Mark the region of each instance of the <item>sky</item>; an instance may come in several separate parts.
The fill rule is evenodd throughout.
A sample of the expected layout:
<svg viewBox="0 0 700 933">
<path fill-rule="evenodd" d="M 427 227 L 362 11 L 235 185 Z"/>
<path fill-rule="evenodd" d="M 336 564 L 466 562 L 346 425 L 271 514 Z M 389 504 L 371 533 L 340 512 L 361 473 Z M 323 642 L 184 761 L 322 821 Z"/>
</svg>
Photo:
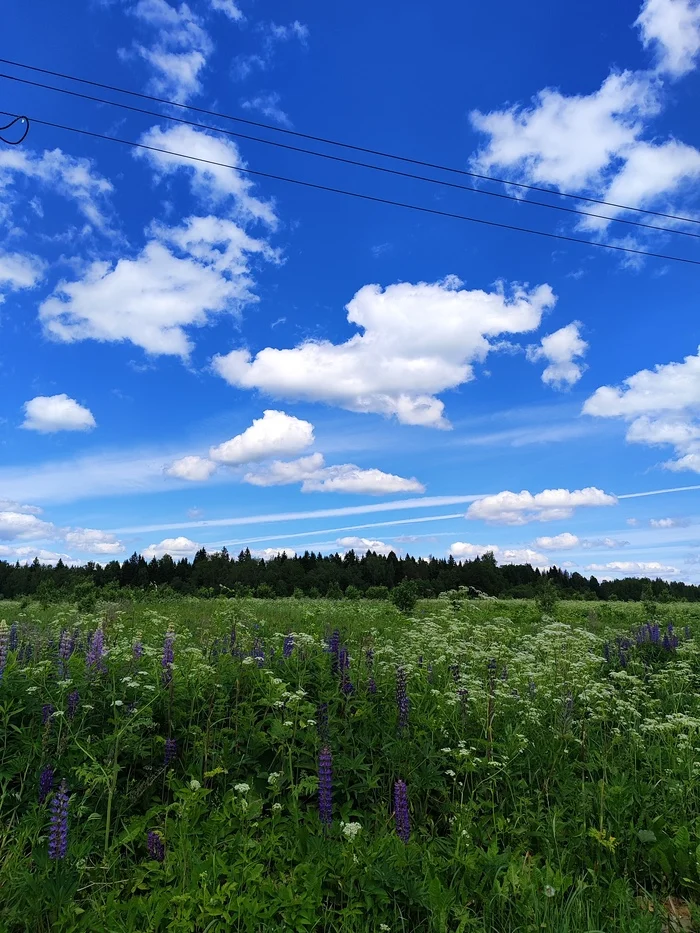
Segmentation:
<svg viewBox="0 0 700 933">
<path fill-rule="evenodd" d="M 67 0 L 62 4 L 15 5 L 3 10 L 0 111 L 29 116 L 29 132 L 21 145 L 0 144 L 0 560 L 103 562 L 132 555 L 190 557 L 200 548 L 274 553 L 366 551 L 468 559 L 492 549 L 499 561 L 560 566 L 602 579 L 638 574 L 700 583 L 700 336 L 698 322 L 700 207 L 700 2 L 696 0 L 590 0 L 568 4 L 358 3 L 353 5 L 244 0 Z M 199 108 L 195 110 L 139 99 L 20 67 L 26 64 Z M 455 169 L 451 172 L 310 140 L 310 136 Z M 36 82 L 151 111 L 145 114 L 41 87 Z M 396 174 L 298 151 L 302 148 L 405 173 Z M 421 212 L 371 199 L 414 204 Z M 2 135 L 17 140 L 17 124 Z"/>
</svg>

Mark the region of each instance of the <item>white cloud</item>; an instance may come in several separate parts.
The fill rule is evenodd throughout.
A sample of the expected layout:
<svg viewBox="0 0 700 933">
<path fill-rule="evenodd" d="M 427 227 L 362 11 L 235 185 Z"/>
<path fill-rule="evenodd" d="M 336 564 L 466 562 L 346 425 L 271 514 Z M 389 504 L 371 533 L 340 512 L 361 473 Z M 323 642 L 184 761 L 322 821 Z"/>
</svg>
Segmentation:
<svg viewBox="0 0 700 933">
<path fill-rule="evenodd" d="M 676 459 L 663 464 L 667 468 L 675 471 L 690 470 L 700 473 L 700 348 L 698 354 L 686 356 L 682 363 L 658 364 L 653 370 L 643 369 L 625 380 L 622 387 L 602 386 L 584 402 L 583 413 L 598 417 L 621 417 L 630 423 L 626 436 L 627 442 L 651 445 L 672 445 L 676 451 Z"/>
<path fill-rule="evenodd" d="M 85 431 L 93 429 L 96 425 L 95 419 L 90 410 L 64 394 L 50 396 L 38 396 L 24 403 L 25 420 L 20 427 L 44 433 L 52 433 L 60 431 Z"/>
<path fill-rule="evenodd" d="M 649 523 L 651 527 L 666 529 L 664 528 L 687 527 L 690 523 L 688 519 L 680 518 L 663 518 L 659 519 L 651 519 Z"/>
<path fill-rule="evenodd" d="M 577 507 L 610 506 L 616 504 L 616 498 L 595 487 L 588 487 L 583 489 L 570 491 L 566 489 L 547 489 L 534 495 L 526 490 L 517 493 L 506 491 L 479 499 L 470 506 L 466 514 L 466 518 L 481 520 L 494 524 L 522 525 L 534 521 L 548 521 L 570 518 Z"/>
<path fill-rule="evenodd" d="M 236 171 L 236 167 L 245 169 L 247 164 L 243 159 L 235 142 L 186 126 L 170 126 L 164 129 L 155 125 L 143 135 L 140 140 L 143 144 L 168 151 L 158 152 L 146 150 L 135 150 L 136 157 L 147 159 L 160 177 L 180 172 L 190 177 L 193 192 L 206 203 L 220 204 L 228 199 L 234 199 L 238 221 L 258 220 L 273 228 L 278 224 L 273 203 L 256 198 L 253 193 L 254 185 L 250 178 Z M 171 153 L 187 154 L 206 161 L 200 162 L 186 161 Z"/>
<path fill-rule="evenodd" d="M 318 452 L 292 461 L 274 461 L 267 465 L 244 475 L 244 481 L 250 484 L 263 487 L 294 484 L 303 481 L 316 474 L 324 468 L 324 456 Z"/>
<path fill-rule="evenodd" d="M 113 189 L 112 184 L 95 171 L 90 160 L 66 155 L 61 149 L 47 150 L 40 154 L 28 150 L 16 148 L 0 149 L 0 202 L 13 183 L 20 177 L 30 179 L 44 186 L 52 192 L 75 202 L 77 207 L 90 224 L 103 230 L 107 225 L 107 200 Z"/>
<path fill-rule="evenodd" d="M 46 266 L 43 260 L 33 254 L 6 253 L 0 255 L 0 304 L 5 300 L 2 291 L 16 291 L 22 289 L 31 289 L 42 279 Z"/>
<path fill-rule="evenodd" d="M 55 536 L 56 530 L 54 525 L 39 519 L 33 514 L 8 510 L 0 512 L 0 540 L 35 539 Z"/>
<path fill-rule="evenodd" d="M 37 515 L 41 514 L 43 510 L 39 507 L 20 503 L 12 500 L 4 499 L 0 499 L 0 512 L 10 511 L 15 512 L 33 515 Z"/>
<path fill-rule="evenodd" d="M 205 458 L 198 456 L 186 456 L 171 463 L 166 469 L 166 473 L 170 476 L 190 481 L 204 481 L 210 478 L 217 468 L 217 464 Z"/>
<path fill-rule="evenodd" d="M 222 12 L 230 19 L 235 22 L 242 22 L 245 18 L 242 12 L 234 2 L 234 0 L 210 0 L 211 7 L 214 10 Z"/>
<path fill-rule="evenodd" d="M 115 535 L 95 529 L 83 528 L 77 528 L 65 533 L 65 542 L 76 550 L 92 554 L 113 555 L 124 552 L 125 548 L 117 539 Z"/>
<path fill-rule="evenodd" d="M 200 75 L 213 48 L 212 40 L 201 24 L 201 20 L 184 2 L 177 7 L 172 6 L 164 0 L 140 0 L 132 10 L 140 20 L 157 30 L 157 41 L 151 48 L 138 44 L 133 45 L 136 53 L 152 66 L 155 72 L 148 89 L 161 96 L 185 102 L 201 91 Z"/>
<path fill-rule="evenodd" d="M 515 549 L 503 549 L 495 545 L 481 545 L 463 542 L 456 542 L 450 546 L 449 553 L 457 560 L 472 560 L 483 555 L 488 552 L 492 552 L 497 562 L 503 564 L 530 564 L 536 567 L 549 567 L 551 563 L 550 559 L 544 554 L 529 548 Z"/>
<path fill-rule="evenodd" d="M 348 321 L 362 330 L 342 344 L 309 340 L 292 349 L 264 348 L 253 358 L 247 350 L 236 350 L 213 359 L 214 369 L 233 386 L 261 390 L 272 396 L 326 402 L 355 412 L 373 412 L 396 417 L 401 423 L 443 428 L 450 426 L 443 413 L 444 403 L 435 396 L 475 378 L 471 363 L 485 358 L 491 348 L 488 338 L 507 333 L 524 333 L 538 328 L 543 312 L 553 306 L 556 300 L 549 285 L 542 285 L 530 291 L 516 285 L 508 297 L 500 286 L 495 292 L 467 291 L 455 276 L 436 283 L 399 283 L 383 289 L 378 285 L 363 286 L 346 307 Z"/>
<path fill-rule="evenodd" d="M 314 429 L 312 424 L 277 410 L 268 409 L 264 411 L 262 418 L 254 420 L 252 425 L 240 434 L 221 444 L 210 449 L 209 455 L 212 460 L 230 465 L 236 465 L 258 461 L 277 455 L 292 455 L 300 452 L 310 446 L 314 441 Z"/>
<path fill-rule="evenodd" d="M 423 492 L 426 488 L 415 478 L 409 479 L 375 469 L 363 469 L 353 464 L 325 466 L 323 457 L 319 452 L 295 461 L 274 461 L 270 464 L 245 475 L 243 481 L 259 486 L 290 485 L 301 481 L 301 492 L 338 492 L 375 495 L 390 494 L 401 492 Z"/>
<path fill-rule="evenodd" d="M 82 562 L 74 560 L 71 556 L 66 554 L 28 546 L 19 547 L 0 545 L 0 559 L 18 561 L 22 564 L 27 565 L 32 563 L 36 557 L 41 564 L 55 564 L 61 559 L 65 565 L 76 565 Z"/>
<path fill-rule="evenodd" d="M 159 558 L 168 553 L 173 559 L 191 558 L 202 546 L 183 536 L 179 536 L 174 538 L 166 538 L 159 543 L 150 545 L 142 551 L 143 557 L 149 559 L 154 557 Z"/>
<path fill-rule="evenodd" d="M 248 264 L 250 255 L 258 254 L 270 260 L 273 256 L 265 241 L 253 239 L 232 221 L 210 217 L 189 217 L 180 227 L 169 228 L 153 225 L 151 238 L 137 257 L 120 259 L 113 265 L 105 261 L 94 261 L 79 281 L 60 281 L 52 295 L 40 305 L 39 315 L 48 336 L 65 343 L 89 339 L 111 342 L 129 341 L 149 353 L 187 357 L 193 347 L 185 328 L 206 325 L 216 315 L 225 312 L 237 314 L 243 305 L 258 300 L 251 290 L 253 285 Z"/>
<path fill-rule="evenodd" d="M 336 544 L 347 551 L 352 550 L 357 554 L 364 554 L 370 551 L 382 555 L 387 555 L 396 549 L 390 545 L 378 540 L 364 538 L 352 536 L 337 539 Z"/>
<path fill-rule="evenodd" d="M 285 127 L 291 127 L 292 123 L 288 115 L 280 108 L 280 95 L 276 92 L 260 94 L 251 99 L 241 101 L 241 105 L 244 109 L 257 111 L 266 117 Z"/>
<path fill-rule="evenodd" d="M 308 26 L 296 20 L 286 25 L 278 25 L 270 22 L 268 35 L 276 41 L 287 41 L 293 38 L 298 39 L 304 45 L 308 39 L 309 33 Z"/>
<path fill-rule="evenodd" d="M 615 561 L 603 564 L 592 564 L 584 568 L 588 571 L 605 572 L 616 572 L 634 575 L 655 573 L 662 575 L 675 575 L 679 573 L 678 569 L 672 566 L 667 566 L 655 561 L 644 562 L 630 561 Z"/>
<path fill-rule="evenodd" d="M 264 549 L 252 550 L 250 551 L 252 557 L 268 561 L 272 560 L 284 554 L 285 555 L 290 558 L 294 557 L 296 552 L 292 548 L 274 547 L 270 547 Z"/>
<path fill-rule="evenodd" d="M 642 41 L 645 47 L 651 46 L 656 50 L 659 62 L 659 69 L 675 77 L 680 77 L 693 69 L 700 46 L 700 4 L 695 0 L 645 0 L 638 18 L 634 24 L 640 28 Z"/>
<path fill-rule="evenodd" d="M 590 539 L 585 539 L 581 541 L 582 547 L 586 549 L 602 549 L 600 548 L 616 549 L 622 547 L 628 546 L 630 542 L 625 540 L 616 539 L 608 537 L 602 537 L 604 538 Z"/>
<path fill-rule="evenodd" d="M 534 543 L 536 547 L 545 550 L 564 550 L 571 549 L 581 546 L 580 539 L 575 535 L 567 532 L 554 536 L 544 536 L 536 538 Z"/>
<path fill-rule="evenodd" d="M 575 384 L 581 377 L 586 367 L 584 363 L 574 361 L 583 356 L 589 347 L 579 334 L 580 322 L 572 323 L 542 338 L 540 345 L 528 347 L 526 356 L 532 363 L 544 358 L 548 363 L 542 374 L 542 382 L 559 389 L 567 388 Z"/>
<path fill-rule="evenodd" d="M 629 518 L 626 520 L 626 524 L 632 527 L 635 527 L 639 525 L 639 520 L 635 518 Z"/>
</svg>

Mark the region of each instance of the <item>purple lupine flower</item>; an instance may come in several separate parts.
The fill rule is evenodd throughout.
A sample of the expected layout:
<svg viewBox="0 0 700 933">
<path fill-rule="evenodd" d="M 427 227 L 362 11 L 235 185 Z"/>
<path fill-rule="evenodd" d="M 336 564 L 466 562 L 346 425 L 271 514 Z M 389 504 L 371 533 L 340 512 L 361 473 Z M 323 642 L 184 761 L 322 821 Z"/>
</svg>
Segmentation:
<svg viewBox="0 0 700 933">
<path fill-rule="evenodd" d="M 67 713 L 70 720 L 74 719 L 77 711 L 80 700 L 79 691 L 75 690 L 68 695 L 67 702 Z"/>
<path fill-rule="evenodd" d="M 374 696 L 377 692 L 377 687 L 376 682 L 373 675 L 370 675 L 368 682 L 368 692 Z"/>
<path fill-rule="evenodd" d="M 148 853 L 151 859 L 158 862 L 163 862 L 165 857 L 165 847 L 161 835 L 155 831 L 149 831 L 147 837 L 147 843 Z"/>
<path fill-rule="evenodd" d="M 394 809 L 396 832 L 400 839 L 407 845 L 410 837 L 410 824 L 407 789 L 406 784 L 403 780 L 396 780 L 394 788 Z"/>
<path fill-rule="evenodd" d="M 66 857 L 68 841 L 68 818 L 69 798 L 67 785 L 64 778 L 53 798 L 51 806 L 51 815 L 49 837 L 49 857 L 54 860 L 60 860 Z"/>
<path fill-rule="evenodd" d="M 458 663 L 454 663 L 449 666 L 449 670 L 456 685 L 459 683 L 460 675 L 460 669 Z"/>
<path fill-rule="evenodd" d="M 619 662 L 621 667 L 626 668 L 628 662 L 626 653 L 623 651 L 619 651 Z"/>
<path fill-rule="evenodd" d="M 331 825 L 332 821 L 332 755 L 329 745 L 324 745 L 321 749 L 319 755 L 319 814 L 321 822 L 327 827 Z"/>
<path fill-rule="evenodd" d="M 106 669 L 103 658 L 105 654 L 104 643 L 104 632 L 100 625 L 91 636 L 86 657 L 86 663 L 89 668 L 103 671 Z"/>
<path fill-rule="evenodd" d="M 287 634 L 284 640 L 283 653 L 283 657 L 286 659 L 290 658 L 294 649 L 294 638 L 293 634 Z"/>
<path fill-rule="evenodd" d="M 318 705 L 316 712 L 316 725 L 318 736 L 323 744 L 327 744 L 329 737 L 329 728 L 328 705 L 327 703 L 322 703 Z"/>
<path fill-rule="evenodd" d="M 71 635 L 68 631 L 64 629 L 61 634 L 58 651 L 58 673 L 60 678 L 63 678 L 66 672 L 66 665 L 73 651 L 73 640 Z"/>
<path fill-rule="evenodd" d="M 340 672 L 348 670 L 350 666 L 350 662 L 349 655 L 347 647 L 344 646 L 339 650 L 338 661 Z"/>
<path fill-rule="evenodd" d="M 42 725 L 46 725 L 55 710 L 53 704 L 44 704 L 42 707 Z"/>
<path fill-rule="evenodd" d="M 136 639 L 133 643 L 132 648 L 132 655 L 133 659 L 137 661 L 141 659 L 144 650 L 143 645 L 140 639 Z"/>
<path fill-rule="evenodd" d="M 671 641 L 668 634 L 664 634 L 662 642 L 662 646 L 665 651 L 671 651 Z"/>
<path fill-rule="evenodd" d="M 175 738 L 168 738 L 165 742 L 164 761 L 164 765 L 166 768 L 173 762 L 177 755 L 177 743 Z"/>
<path fill-rule="evenodd" d="M 373 667 L 374 659 L 374 649 L 370 648 L 366 650 L 365 657 L 366 663 L 369 669 Z"/>
<path fill-rule="evenodd" d="M 330 638 L 328 645 L 328 650 L 331 655 L 331 674 L 337 674 L 339 669 L 340 634 L 339 630 L 335 629 Z"/>
<path fill-rule="evenodd" d="M 265 655 L 264 648 L 260 639 L 257 637 L 254 639 L 252 656 L 256 662 L 258 667 L 260 668 L 264 665 Z"/>
<path fill-rule="evenodd" d="M 9 651 L 16 651 L 18 646 L 18 624 L 15 620 L 12 624 L 10 628 L 9 641 Z M 686 625 L 686 632 L 690 631 Z M 686 637 L 690 637 L 687 634 Z"/>
<path fill-rule="evenodd" d="M 173 631 L 169 629 L 166 633 L 164 640 L 161 665 L 162 665 L 162 682 L 164 686 L 170 685 L 172 681 L 172 668 L 174 660 L 174 640 L 175 636 Z"/>
<path fill-rule="evenodd" d="M 54 770 L 52 766 L 48 765 L 42 769 L 40 774 L 38 799 L 40 804 L 43 804 L 51 790 L 53 785 L 54 775 Z"/>
<path fill-rule="evenodd" d="M 406 689 L 407 685 L 407 675 L 404 667 L 398 667 L 396 671 L 396 699 L 398 710 L 398 725 L 399 731 L 403 731 L 408 724 L 409 712 L 409 700 Z"/>
<path fill-rule="evenodd" d="M 8 628 L 4 620 L 0 622 L 0 681 L 2 680 L 7 659 L 9 644 L 9 633 Z"/>
<path fill-rule="evenodd" d="M 457 692 L 460 703 L 461 709 L 465 713 L 468 705 L 469 698 L 469 694 L 468 690 L 464 687 L 460 687 Z"/>
</svg>

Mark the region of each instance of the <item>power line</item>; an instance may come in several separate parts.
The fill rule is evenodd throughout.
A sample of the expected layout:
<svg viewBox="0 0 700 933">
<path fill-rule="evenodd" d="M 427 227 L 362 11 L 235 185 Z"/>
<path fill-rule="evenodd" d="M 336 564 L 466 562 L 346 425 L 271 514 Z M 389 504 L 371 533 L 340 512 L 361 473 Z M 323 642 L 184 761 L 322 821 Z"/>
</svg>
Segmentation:
<svg viewBox="0 0 700 933">
<path fill-rule="evenodd" d="M 407 163 L 517 188 L 544 193 L 615 208 L 621 210 L 646 214 L 692 224 L 700 224 L 698 219 L 616 203 L 593 197 L 561 191 L 551 188 L 500 178 L 397 154 L 360 146 L 312 134 L 302 132 L 207 109 L 80 77 L 11 60 L 0 58 L 0 63 L 134 97 L 168 106 L 179 108 L 217 118 L 240 123 L 295 137 Z"/>
<path fill-rule="evenodd" d="M 29 131 L 29 120 L 24 116 L 16 116 L 8 123 L 0 127 L 0 141 L 13 146 L 20 145 L 26 137 Z M 19 125 L 24 127 L 24 131 L 22 135 L 19 139 L 15 140 L 6 139 L 2 134 L 2 132 L 6 131 L 19 124 Z"/>
<path fill-rule="evenodd" d="M 213 160 L 120 138 L 58 123 L 32 118 L 32 122 L 39 125 L 71 132 L 93 138 L 114 142 L 134 148 L 161 153 L 190 161 L 231 169 L 242 173 L 293 184 L 308 188 L 342 195 L 362 200 L 413 210 L 422 213 L 476 223 L 487 226 L 535 235 L 553 239 L 581 244 L 614 251 L 700 266 L 700 260 L 661 254 L 629 247 L 598 242 L 514 225 L 403 202 L 266 172 L 241 167 L 229 163 Z"/>
<path fill-rule="evenodd" d="M 454 189 L 559 211 L 653 230 L 683 236 L 700 239 L 700 234 L 637 221 L 625 218 L 612 217 L 561 205 L 533 200 L 524 200 L 517 196 L 417 174 L 314 150 L 218 127 L 131 105 L 122 102 L 109 100 L 69 89 L 26 79 L 0 72 L 0 78 L 17 82 L 33 87 L 49 90 L 96 103 L 117 107 L 121 109 L 170 121 L 182 125 L 215 132 L 239 139 L 251 141 L 344 164 L 361 167 L 404 178 L 422 181 Z"/>
</svg>

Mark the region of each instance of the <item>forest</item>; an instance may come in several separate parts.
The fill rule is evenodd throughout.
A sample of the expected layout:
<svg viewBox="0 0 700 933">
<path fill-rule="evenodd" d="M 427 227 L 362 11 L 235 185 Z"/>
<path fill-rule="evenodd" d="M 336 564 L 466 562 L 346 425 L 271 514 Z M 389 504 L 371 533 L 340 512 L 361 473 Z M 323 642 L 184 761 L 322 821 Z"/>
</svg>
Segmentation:
<svg viewBox="0 0 700 933">
<path fill-rule="evenodd" d="M 603 581 L 554 566 L 544 572 L 527 564 L 498 564 L 491 552 L 469 561 L 433 557 L 419 558 L 371 552 L 324 555 L 307 551 L 295 557 L 282 553 L 267 560 L 253 556 L 247 547 L 235 558 L 225 548 L 214 553 L 201 548 L 192 559 L 174 560 L 169 554 L 149 560 L 136 553 L 121 563 L 115 560 L 102 565 L 93 562 L 71 567 L 60 560 L 54 565 L 41 564 L 37 558 L 30 565 L 0 561 L 0 599 L 34 598 L 46 604 L 64 599 L 131 598 L 170 596 L 282 598 L 286 597 L 386 599 L 397 586 L 410 587 L 418 598 L 433 598 L 461 587 L 472 587 L 487 595 L 502 598 L 533 598 L 547 581 L 561 599 L 638 601 L 649 588 L 657 601 L 700 601 L 700 586 L 675 581 L 634 577 Z"/>
</svg>

